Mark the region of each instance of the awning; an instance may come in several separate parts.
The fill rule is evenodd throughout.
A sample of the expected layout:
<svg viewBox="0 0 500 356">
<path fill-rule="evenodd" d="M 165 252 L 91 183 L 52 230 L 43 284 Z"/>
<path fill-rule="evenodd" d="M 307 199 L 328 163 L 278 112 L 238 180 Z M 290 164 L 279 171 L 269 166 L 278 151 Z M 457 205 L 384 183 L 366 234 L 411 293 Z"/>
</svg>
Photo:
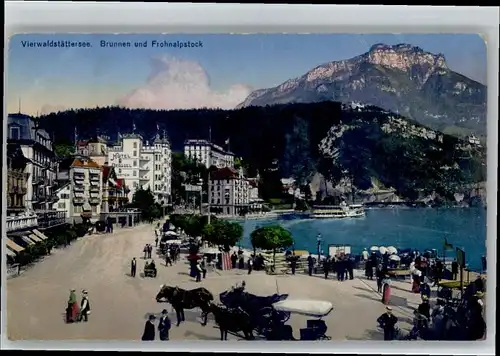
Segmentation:
<svg viewBox="0 0 500 356">
<path fill-rule="evenodd" d="M 41 239 L 43 240 L 47 240 L 48 238 L 48 237 L 38 230 L 34 228 L 33 233 L 36 235 Z"/>
<path fill-rule="evenodd" d="M 15 253 L 11 250 L 8 248 L 6 248 L 6 254 L 13 257 L 16 257 L 16 253 Z"/>
<path fill-rule="evenodd" d="M 30 239 L 26 236 L 21 236 L 21 237 L 23 240 L 24 241 L 29 244 L 32 245 L 36 244 L 35 243 L 34 241 Z"/>
<path fill-rule="evenodd" d="M 5 238 L 6 243 L 7 247 L 11 249 L 16 252 L 21 252 L 25 249 L 24 248 L 20 246 L 13 241 L 8 238 Z"/>
<path fill-rule="evenodd" d="M 43 242 L 43 240 L 39 238 L 39 237 L 34 234 L 30 234 L 28 237 L 32 240 L 36 242 Z"/>
</svg>

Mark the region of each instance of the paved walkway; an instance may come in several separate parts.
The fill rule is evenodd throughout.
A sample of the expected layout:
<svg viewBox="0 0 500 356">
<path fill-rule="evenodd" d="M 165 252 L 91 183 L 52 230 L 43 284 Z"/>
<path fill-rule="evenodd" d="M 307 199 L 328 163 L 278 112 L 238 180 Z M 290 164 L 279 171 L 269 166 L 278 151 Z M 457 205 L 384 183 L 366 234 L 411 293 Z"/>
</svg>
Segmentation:
<svg viewBox="0 0 500 356">
<path fill-rule="evenodd" d="M 245 280 L 249 292 L 259 295 L 269 295 L 277 292 L 290 294 L 290 298 L 307 298 L 331 301 L 336 309 L 325 319 L 329 328 L 327 334 L 336 340 L 382 340 L 382 334 L 376 327 L 376 319 L 385 309 L 380 301 L 380 297 L 374 290 L 375 282 L 357 278 L 351 281 L 341 282 L 303 275 L 287 276 L 269 276 L 258 271 L 249 276 L 241 270 L 209 272 L 206 280 L 197 284 L 187 274 L 189 266 L 182 261 L 172 267 L 165 267 L 157 257 L 158 275 L 157 279 L 141 277 L 144 261 L 139 258 L 137 278 L 128 276 L 131 257 L 142 257 L 142 249 L 145 243 L 154 243 L 153 226 L 143 225 L 132 229 L 121 230 L 109 235 L 94 235 L 83 238 L 62 251 L 55 251 L 51 256 L 18 277 L 7 281 L 7 333 L 10 340 L 58 340 L 67 339 L 90 340 L 140 340 L 147 314 L 158 313 L 165 307 L 171 312 L 170 304 L 157 304 L 155 297 L 161 284 L 175 285 L 189 289 L 202 285 L 210 290 L 217 296 L 238 282 Z M 188 339 L 219 340 L 219 331 L 211 320 L 205 328 L 198 321 L 200 311 L 186 311 L 186 322 L 179 327 L 172 326 L 171 339 L 176 340 Z M 88 290 L 92 309 L 88 323 L 64 324 L 64 314 L 70 288 Z M 409 292 L 410 282 L 395 282 L 393 286 L 393 298 L 394 312 L 400 319 L 400 328 L 408 330 L 412 315 L 412 308 L 417 306 L 419 297 Z M 305 326 L 307 317 L 292 316 L 290 323 L 294 329 L 295 337 L 299 338 L 299 329 Z M 229 339 L 238 339 L 230 334 Z M 176 316 L 170 313 L 174 321 Z"/>
</svg>

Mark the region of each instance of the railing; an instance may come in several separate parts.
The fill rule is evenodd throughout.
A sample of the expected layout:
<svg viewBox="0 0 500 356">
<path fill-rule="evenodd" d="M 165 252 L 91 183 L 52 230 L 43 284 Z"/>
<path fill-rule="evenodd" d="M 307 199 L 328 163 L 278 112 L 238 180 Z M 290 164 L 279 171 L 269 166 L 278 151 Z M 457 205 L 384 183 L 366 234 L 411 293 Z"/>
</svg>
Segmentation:
<svg viewBox="0 0 500 356">
<path fill-rule="evenodd" d="M 90 191 L 94 191 L 99 192 L 100 190 L 100 189 L 99 185 L 90 185 Z"/>
<path fill-rule="evenodd" d="M 9 193 L 12 194 L 22 194 L 22 195 L 26 194 L 27 190 L 25 187 L 19 186 L 11 186 L 9 190 Z"/>
<path fill-rule="evenodd" d="M 89 204 L 93 205 L 97 205 L 101 203 L 101 199 L 99 198 L 92 198 L 92 196 L 89 200 Z"/>
<path fill-rule="evenodd" d="M 8 232 L 12 231 L 21 230 L 33 227 L 36 227 L 38 224 L 37 216 L 35 215 L 29 215 L 21 214 L 23 215 L 11 216 L 7 216 L 6 221 L 6 231 Z"/>
<path fill-rule="evenodd" d="M 37 210 L 36 213 L 38 220 L 38 226 L 41 228 L 48 228 L 54 226 L 60 225 L 66 223 L 65 211 L 47 210 Z"/>
<path fill-rule="evenodd" d="M 83 204 L 85 202 L 85 198 L 81 197 L 82 198 L 78 197 L 74 197 L 73 200 L 74 203 L 77 204 Z"/>
</svg>

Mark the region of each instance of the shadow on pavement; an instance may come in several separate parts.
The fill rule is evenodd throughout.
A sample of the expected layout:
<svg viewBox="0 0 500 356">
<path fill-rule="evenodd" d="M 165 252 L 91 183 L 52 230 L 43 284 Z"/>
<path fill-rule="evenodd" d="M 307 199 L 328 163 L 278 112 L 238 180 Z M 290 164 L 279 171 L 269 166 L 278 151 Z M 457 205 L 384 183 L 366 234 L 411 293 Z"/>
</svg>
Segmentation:
<svg viewBox="0 0 500 356">
<path fill-rule="evenodd" d="M 353 341 L 383 341 L 383 332 L 375 330 L 367 330 L 363 335 L 363 336 L 359 338 L 351 337 L 346 337 L 346 340 Z"/>
<path fill-rule="evenodd" d="M 363 298 L 379 302 L 381 303 L 381 298 L 377 298 L 361 294 L 356 294 L 353 296 Z"/>
<path fill-rule="evenodd" d="M 184 336 L 188 337 L 191 336 L 197 337 L 195 338 L 199 340 L 204 340 L 206 341 L 211 340 L 215 340 L 220 341 L 220 336 L 214 337 L 212 337 L 201 334 L 191 331 L 187 330 L 184 334 Z"/>
<path fill-rule="evenodd" d="M 363 291 L 373 293 L 374 291 L 374 290 L 368 287 L 364 287 L 352 286 L 352 288 Z"/>
</svg>

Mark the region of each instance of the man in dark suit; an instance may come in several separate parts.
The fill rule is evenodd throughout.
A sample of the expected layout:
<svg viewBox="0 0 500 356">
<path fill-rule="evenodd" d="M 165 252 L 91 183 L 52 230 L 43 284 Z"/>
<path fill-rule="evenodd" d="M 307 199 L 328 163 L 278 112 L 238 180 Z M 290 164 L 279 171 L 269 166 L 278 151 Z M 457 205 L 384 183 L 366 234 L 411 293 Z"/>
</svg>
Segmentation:
<svg viewBox="0 0 500 356">
<path fill-rule="evenodd" d="M 159 331 L 160 340 L 165 341 L 169 340 L 169 331 L 171 327 L 171 322 L 168 316 L 167 310 L 165 308 L 162 312 L 162 315 L 159 321 L 158 329 Z"/>
<path fill-rule="evenodd" d="M 151 314 L 145 324 L 144 333 L 143 331 L 142 341 L 154 341 L 155 337 L 155 328 L 154 324 L 155 316 Z"/>
</svg>

